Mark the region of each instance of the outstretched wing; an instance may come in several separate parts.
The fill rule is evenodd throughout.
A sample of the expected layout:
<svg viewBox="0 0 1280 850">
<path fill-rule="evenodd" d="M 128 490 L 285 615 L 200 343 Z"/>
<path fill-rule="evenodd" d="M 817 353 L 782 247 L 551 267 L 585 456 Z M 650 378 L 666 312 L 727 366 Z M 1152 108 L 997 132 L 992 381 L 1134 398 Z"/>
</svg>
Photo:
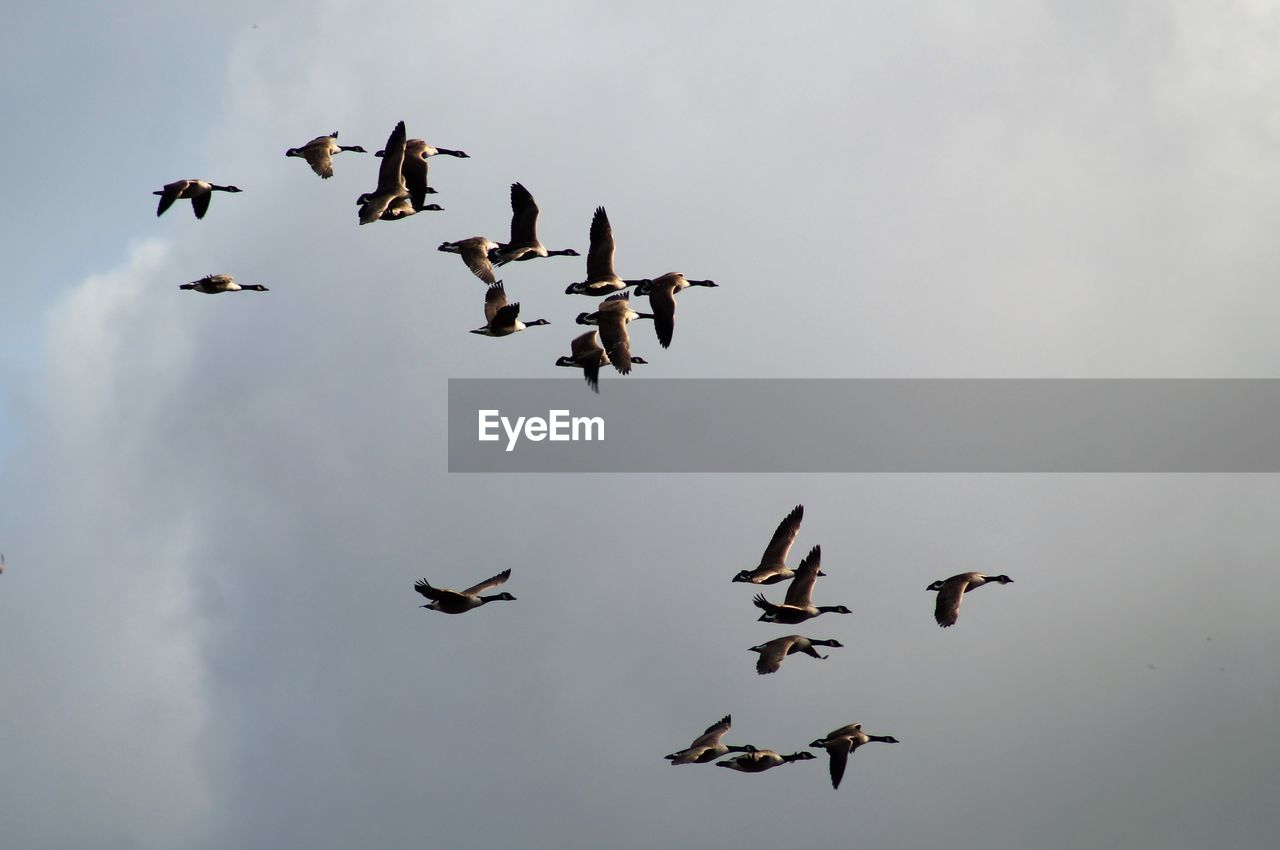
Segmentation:
<svg viewBox="0 0 1280 850">
<path fill-rule="evenodd" d="M 795 575 L 788 588 L 784 604 L 801 608 L 805 608 L 811 605 L 811 595 L 819 571 L 821 555 L 820 546 L 815 545 L 810 552 L 795 570 Z"/>
<path fill-rule="evenodd" d="M 706 729 L 704 733 L 693 741 L 688 749 L 703 747 L 713 746 L 719 742 L 722 737 L 731 727 L 731 716 L 727 715 Z"/>
<path fill-rule="evenodd" d="M 510 575 L 510 568 L 477 584 L 463 591 L 463 595 L 477 595 L 485 591 L 498 586 L 506 582 Z"/>
<path fill-rule="evenodd" d="M 615 246 L 610 224 L 604 207 L 598 207 L 594 214 L 590 229 L 590 244 L 587 260 L 587 281 L 606 280 L 614 278 L 613 263 Z"/>
<path fill-rule="evenodd" d="M 797 505 L 780 523 L 774 533 L 761 559 L 761 566 L 780 567 L 784 566 L 787 557 L 796 537 L 804 515 L 803 505 Z"/>
<path fill-rule="evenodd" d="M 796 636 L 792 635 L 770 641 L 762 646 L 756 667 L 757 673 L 762 675 L 776 672 L 795 641 Z"/>
</svg>

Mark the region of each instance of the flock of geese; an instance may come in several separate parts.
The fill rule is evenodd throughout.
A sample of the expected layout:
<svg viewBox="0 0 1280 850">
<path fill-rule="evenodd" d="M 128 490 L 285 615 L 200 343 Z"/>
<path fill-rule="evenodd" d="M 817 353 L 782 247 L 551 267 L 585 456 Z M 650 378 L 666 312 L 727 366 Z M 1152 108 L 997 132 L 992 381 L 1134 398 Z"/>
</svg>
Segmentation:
<svg viewBox="0 0 1280 850">
<path fill-rule="evenodd" d="M 715 281 L 690 279 L 675 271 L 653 278 L 623 279 L 614 270 L 615 242 L 606 209 L 597 206 L 590 225 L 585 280 L 568 284 L 564 293 L 604 298 L 595 311 L 578 313 L 576 323 L 596 327 L 572 339 L 569 354 L 558 358 L 555 365 L 581 369 L 589 388 L 598 393 L 601 368 L 611 364 L 622 375 L 630 374 L 632 365 L 647 364 L 645 358 L 632 354 L 628 324 L 639 319 L 652 320 L 660 346 L 669 348 L 673 340 L 677 293 L 689 287 L 717 287 Z M 509 300 L 503 281 L 496 278 L 495 270 L 509 263 L 556 256 L 581 256 L 572 248 L 549 250 L 537 237 L 539 209 L 530 191 L 519 182 L 511 184 L 510 201 L 512 213 L 509 239 L 502 243 L 481 235 L 442 243 L 437 250 L 460 255 L 467 268 L 487 286 L 484 298 L 484 324 L 470 332 L 487 337 L 505 337 L 529 328 L 551 324 L 547 319 L 521 320 L 521 302 Z M 469 158 L 464 151 L 434 147 L 421 139 L 409 139 L 402 120 L 392 130 L 383 149 L 374 154 L 381 159 L 375 188 L 356 197 L 359 225 L 399 220 L 425 211 L 442 211 L 441 205 L 426 202 L 427 195 L 438 194 L 429 184 L 429 158 L 440 155 Z M 197 179 L 174 180 L 152 194 L 160 196 L 156 216 L 162 215 L 179 199 L 190 199 L 196 218 L 204 219 L 214 192 L 240 193 L 240 188 Z M 285 156 L 303 158 L 322 179 L 334 176 L 333 157 L 342 152 L 368 153 L 362 146 L 338 144 L 338 130 L 286 151 Z M 179 287 L 206 294 L 270 290 L 261 284 L 240 284 L 229 274 L 210 274 Z M 627 289 L 633 287 L 637 297 L 648 296 L 650 312 L 633 310 Z"/>
<path fill-rule="evenodd" d="M 763 612 L 757 620 L 777 624 L 800 624 L 826 613 L 852 613 L 845 605 L 815 606 L 810 599 L 817 579 L 826 575 L 820 569 L 821 547 L 816 545 L 793 571 L 786 563 L 804 517 L 804 505 L 797 505 L 779 524 L 755 569 L 739 571 L 730 581 L 766 586 L 789 581 L 783 604 L 770 603 L 761 592 L 752 601 Z M 726 715 L 708 728 L 686 748 L 663 757 L 675 765 L 712 763 L 739 772 L 760 773 L 781 765 L 817 758 L 804 749 L 787 755 L 752 745 L 726 745 L 721 741 L 732 725 L 731 715 Z M 508 581 L 512 570 L 508 569 L 462 591 L 434 587 L 424 578 L 415 582 L 414 589 L 430 601 L 421 607 L 449 614 L 462 614 L 495 601 L 515 601 L 511 593 L 484 594 Z M 967 592 L 990 583 L 1011 584 L 1010 576 L 968 572 L 932 582 L 926 589 L 937 593 L 934 616 L 939 627 L 951 627 L 957 622 L 961 601 Z M 896 737 L 868 734 L 856 723 L 843 726 L 810 743 L 808 747 L 826 750 L 832 787 L 838 789 L 849 758 L 859 747 L 871 742 L 898 743 Z M 800 653 L 826 660 L 814 647 L 843 647 L 839 641 L 791 634 L 749 648 L 759 654 L 755 670 L 762 675 L 778 672 L 787 655 Z M 722 761 L 715 760 L 731 753 L 740 754 Z"/>
<path fill-rule="evenodd" d="M 593 312 L 579 312 L 575 322 L 595 328 L 571 340 L 569 355 L 558 358 L 556 365 L 582 369 L 588 385 L 597 393 L 601 368 L 610 364 L 624 376 L 645 359 L 631 353 L 628 324 L 641 318 L 653 321 L 659 344 L 666 349 L 672 344 L 677 294 L 689 287 L 716 287 L 712 280 L 692 280 L 675 271 L 650 279 L 623 279 L 614 269 L 615 244 L 606 209 L 597 206 L 591 221 L 585 280 L 567 285 L 565 293 L 604 298 Z M 529 190 L 519 182 L 511 184 L 510 199 L 512 214 L 509 239 L 503 243 L 481 235 L 442 243 L 438 251 L 458 254 L 471 273 L 485 284 L 484 324 L 470 333 L 498 338 L 550 323 L 547 319 L 520 320 L 521 303 L 509 301 L 503 281 L 497 278 L 496 270 L 510 263 L 555 256 L 580 256 L 574 248 L 548 249 L 537 236 L 539 209 Z M 755 569 L 738 572 L 731 580 L 763 587 L 788 582 L 782 603 L 773 603 L 760 592 L 751 601 L 761 612 L 759 622 L 794 626 L 828 613 L 851 614 L 845 605 L 814 605 L 812 595 L 821 572 L 821 547 L 816 544 L 793 571 L 786 563 L 803 519 L 803 505 L 795 507 L 779 524 Z M 437 192 L 429 186 L 429 158 L 439 155 L 468 158 L 464 151 L 433 147 L 422 139 L 408 139 L 404 121 L 399 121 L 376 156 L 381 159 L 376 188 L 357 197 L 359 224 L 399 220 L 421 212 L 442 210 L 438 204 L 426 204 L 426 197 Z M 665 757 L 673 765 L 713 763 L 743 773 L 760 773 L 781 765 L 817 758 L 805 749 L 787 755 L 753 745 L 726 745 L 721 741 L 732 725 L 728 714 L 709 727 L 686 748 Z M 461 591 L 435 587 L 424 577 L 413 586 L 428 602 L 420 607 L 448 614 L 462 614 L 496 601 L 515 601 L 510 592 L 486 593 L 506 583 L 512 571 L 508 569 Z M 838 789 L 850 755 L 869 742 L 898 743 L 895 737 L 868 734 L 856 723 L 840 727 L 807 745 L 827 752 L 832 786 Z M 1010 584 L 1010 577 L 969 572 L 931 583 L 926 590 L 936 592 L 935 620 L 942 628 L 955 625 L 964 594 L 989 583 Z M 790 633 L 749 648 L 758 654 L 755 671 L 762 675 L 776 673 L 789 655 L 802 654 L 824 660 L 817 647 L 842 648 L 840 641 Z M 204 218 L 214 192 L 239 193 L 238 187 L 191 179 L 172 182 L 153 194 L 161 196 L 156 215 L 161 215 L 179 199 L 190 199 L 196 218 Z M 342 152 L 367 153 L 363 147 L 339 145 L 337 131 L 286 151 L 286 156 L 303 158 L 321 179 L 333 176 L 333 157 Z M 212 274 L 179 287 L 207 294 L 241 291 L 269 291 L 260 284 L 240 284 L 227 274 Z M 635 311 L 625 290 L 633 286 L 636 295 L 649 297 L 650 312 Z"/>
</svg>

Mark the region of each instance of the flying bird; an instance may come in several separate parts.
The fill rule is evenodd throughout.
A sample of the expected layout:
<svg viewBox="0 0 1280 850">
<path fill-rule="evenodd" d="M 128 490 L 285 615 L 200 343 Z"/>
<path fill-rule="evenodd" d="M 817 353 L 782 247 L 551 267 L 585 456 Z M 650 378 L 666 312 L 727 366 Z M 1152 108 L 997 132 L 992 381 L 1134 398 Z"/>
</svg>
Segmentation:
<svg viewBox="0 0 1280 850">
<path fill-rule="evenodd" d="M 989 576 L 978 572 L 969 572 L 956 575 L 944 580 L 934 581 L 925 589 L 938 592 L 935 609 L 935 618 L 938 625 L 945 628 L 954 625 L 957 621 L 963 595 L 973 589 L 991 583 L 1008 584 L 1014 581 L 1006 575 Z"/>
<path fill-rule="evenodd" d="M 192 290 L 207 294 L 217 294 L 225 292 L 246 291 L 269 291 L 267 287 L 259 284 L 240 284 L 234 281 L 231 275 L 221 274 L 210 274 L 196 281 L 180 285 L 179 288 L 183 290 Z"/>
<path fill-rule="evenodd" d="M 485 307 L 486 325 L 470 332 L 493 337 L 506 336 L 532 326 L 549 325 L 548 321 L 544 319 L 533 320 L 526 323 L 518 320 L 520 302 L 508 303 L 502 281 L 498 281 L 487 289 L 485 299 Z"/>
<path fill-rule="evenodd" d="M 461 614 L 494 601 L 514 601 L 515 597 L 506 592 L 486 596 L 481 594 L 485 591 L 501 585 L 509 578 L 511 570 L 508 569 L 471 587 L 461 591 L 433 587 L 425 578 L 417 581 L 414 586 L 415 590 L 428 599 L 430 603 L 419 607 L 435 610 L 448 614 Z"/>
<path fill-rule="evenodd" d="M 839 641 L 833 639 L 827 640 L 812 639 L 799 635 L 788 635 L 750 648 L 751 651 L 760 653 L 756 666 L 757 673 L 762 675 L 777 672 L 787 654 L 803 653 L 824 661 L 828 657 L 818 653 L 815 646 L 844 647 Z"/>
<path fill-rule="evenodd" d="M 782 755 L 772 750 L 765 749 L 744 754 L 728 760 L 717 762 L 717 766 L 725 767 L 737 771 L 749 773 L 756 773 L 763 772 L 777 766 L 803 760 L 810 760 L 816 757 L 808 751 L 802 751 L 788 755 Z"/>
<path fill-rule="evenodd" d="M 474 275 L 487 284 L 493 285 L 496 281 L 490 257 L 491 252 L 498 248 L 498 243 L 482 236 L 476 236 L 465 239 L 451 242 L 445 242 L 438 246 L 438 251 L 456 253 L 460 255 L 464 262 Z"/>
<path fill-rule="evenodd" d="M 601 343 L 615 369 L 623 375 L 629 374 L 633 360 L 630 350 L 630 340 L 627 324 L 641 315 L 630 308 L 628 293 L 620 292 L 605 299 L 594 314 L 594 323 L 598 325 Z"/>
<path fill-rule="evenodd" d="M 717 758 L 730 752 L 750 753 L 756 751 L 755 746 L 728 746 L 721 743 L 721 738 L 731 727 L 731 716 L 727 715 L 706 729 L 704 733 L 694 740 L 686 749 L 664 756 L 672 765 L 699 764 L 710 762 Z"/>
<path fill-rule="evenodd" d="M 607 365 L 611 362 L 608 355 L 598 340 L 596 331 L 592 330 L 574 339 L 571 344 L 571 355 L 558 357 L 556 366 L 575 367 L 583 369 L 585 379 L 593 391 L 599 394 L 599 374 L 601 366 Z M 638 356 L 631 355 L 631 365 L 647 365 L 647 361 Z"/>
<path fill-rule="evenodd" d="M 814 606 L 811 601 L 811 594 L 819 572 L 821 552 L 819 546 L 815 546 L 797 568 L 782 605 L 775 605 L 767 601 L 762 593 L 753 598 L 753 603 L 765 612 L 757 619 L 764 622 L 787 624 L 795 624 L 800 623 L 824 613 L 852 613 L 849 609 L 843 605 L 831 606 Z"/>
<path fill-rule="evenodd" d="M 838 788 L 844 773 L 849 756 L 861 746 L 869 742 L 900 743 L 897 739 L 891 736 L 868 735 L 861 730 L 861 724 L 851 724 L 833 731 L 824 738 L 816 740 L 808 746 L 827 749 L 830 761 L 829 765 L 833 788 Z"/>
<path fill-rule="evenodd" d="M 616 275 L 613 265 L 615 245 L 610 224 L 604 207 L 598 207 L 595 211 L 590 229 L 590 241 L 587 259 L 587 277 L 585 281 L 570 284 L 565 290 L 566 294 L 581 294 L 593 296 L 604 295 L 630 286 L 649 282 L 649 279 L 625 280 Z"/>
<path fill-rule="evenodd" d="M 491 258 L 495 265 L 501 266 L 511 261 L 524 261 L 539 257 L 558 256 L 580 256 L 575 249 L 548 250 L 537 238 L 537 224 L 539 209 L 532 194 L 519 182 L 511 184 L 510 197 L 512 212 L 509 242 L 498 246 L 493 252 Z"/>
<path fill-rule="evenodd" d="M 367 152 L 362 146 L 345 146 L 337 144 L 338 130 L 327 136 L 318 136 L 301 147 L 287 149 L 285 156 L 290 157 L 297 157 L 304 158 L 316 174 L 325 179 L 333 176 L 332 156 L 342 151 L 366 153 Z"/>
<path fill-rule="evenodd" d="M 163 188 L 152 193 L 160 196 L 156 215 L 161 216 L 177 199 L 190 199 L 196 219 L 202 219 L 207 212 L 213 191 L 220 191 L 237 194 L 243 190 L 231 185 L 224 186 L 197 179 L 185 179 L 166 184 Z"/>
<path fill-rule="evenodd" d="M 401 173 L 409 194 L 409 200 L 416 212 L 424 209 L 425 198 L 426 194 L 437 194 L 436 190 L 428 185 L 429 168 L 426 153 L 427 143 L 420 139 L 408 139 L 405 144 L 405 150 Z M 376 152 L 375 157 L 385 157 L 385 149 Z"/>
<path fill-rule="evenodd" d="M 399 121 L 389 136 L 379 168 L 378 182 L 374 191 L 360 195 L 357 199 L 359 206 L 359 223 L 363 225 L 379 220 L 388 207 L 401 199 L 409 196 L 402 171 L 405 149 L 406 131 L 404 121 Z"/>
<path fill-rule="evenodd" d="M 752 570 L 743 570 L 736 574 L 732 581 L 768 585 L 792 579 L 795 573 L 784 564 L 794 542 L 804 515 L 804 505 L 797 505 L 779 524 L 765 550 L 757 567 Z M 825 576 L 825 573 L 819 572 L 818 576 Z"/>
<path fill-rule="evenodd" d="M 676 305 L 675 294 L 691 286 L 712 287 L 719 286 L 712 280 L 688 280 L 681 273 L 670 272 L 652 280 L 651 282 L 639 284 L 636 289 L 636 296 L 648 295 L 655 324 L 656 333 L 663 348 L 669 348 L 673 336 Z"/>
</svg>

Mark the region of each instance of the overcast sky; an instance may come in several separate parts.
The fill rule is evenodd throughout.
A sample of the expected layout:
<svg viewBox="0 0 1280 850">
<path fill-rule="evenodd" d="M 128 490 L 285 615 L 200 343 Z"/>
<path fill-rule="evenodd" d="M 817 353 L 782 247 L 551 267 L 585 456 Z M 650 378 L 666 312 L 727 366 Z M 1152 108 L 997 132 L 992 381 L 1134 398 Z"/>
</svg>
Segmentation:
<svg viewBox="0 0 1280 850">
<path fill-rule="evenodd" d="M 591 301 L 561 293 L 585 274 L 582 258 L 540 259 L 503 270 L 512 299 L 553 324 L 497 341 L 466 333 L 482 323 L 483 286 L 439 242 L 507 230 L 509 183 L 521 180 L 539 200 L 543 242 L 584 252 L 593 208 L 607 206 L 624 278 L 678 271 L 722 285 L 682 293 L 674 344 L 664 352 L 644 325 L 633 332 L 646 377 L 1268 377 L 1280 375 L 1279 11 L 1264 3 L 928 3 L 349 3 L 45 4 L 12 12 L 0 36 L 0 109 L 7 118 L 0 231 L 0 546 L 9 564 L 0 581 L 0 844 L 24 850 L 597 847 L 1140 848 L 1270 847 L 1280 832 L 1279 626 L 1271 609 L 1280 482 L 1267 475 L 448 476 L 444 427 L 447 377 L 579 377 L 554 368 Z M 400 119 L 413 136 L 472 155 L 431 161 L 440 212 L 359 228 L 354 199 L 377 182 L 373 156 L 343 153 L 325 182 L 283 151 L 332 130 L 373 152 Z M 762 624 L 735 572 L 755 565 L 776 523 L 797 503 L 807 507 L 796 554 L 822 544 L 825 572 L 814 601 L 853 609 L 793 628 Z M 662 761 L 727 712 L 735 722 L 725 741 L 792 751 L 850 721 L 903 742 L 862 748 L 833 793 L 824 758 L 755 776 Z M 509 567 L 516 600 L 454 618 L 419 609 L 414 579 L 460 588 Z M 930 581 L 968 570 L 1010 574 L 1016 583 L 977 591 L 951 630 L 933 624 Z M 750 646 L 794 631 L 843 641 L 826 662 L 793 656 L 776 675 L 757 677 Z M 152 191 L 185 176 L 238 185 L 197 222 L 185 200 L 157 219 Z M 208 297 L 176 287 L 215 271 L 272 291 Z"/>
</svg>

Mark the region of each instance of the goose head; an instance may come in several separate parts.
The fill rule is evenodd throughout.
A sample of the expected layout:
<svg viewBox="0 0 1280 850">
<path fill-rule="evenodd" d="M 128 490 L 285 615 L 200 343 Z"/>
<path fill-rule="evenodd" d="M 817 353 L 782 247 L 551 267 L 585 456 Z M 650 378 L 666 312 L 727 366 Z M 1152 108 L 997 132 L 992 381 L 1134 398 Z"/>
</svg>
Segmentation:
<svg viewBox="0 0 1280 850">
<path fill-rule="evenodd" d="M 597 324 L 597 322 L 593 322 L 590 317 L 595 314 L 593 314 L 586 312 L 580 312 L 576 319 L 576 324 L 585 325 Z"/>
<path fill-rule="evenodd" d="M 1013 583 L 1013 579 L 1006 575 L 1001 575 L 988 577 L 987 582 L 997 582 L 1003 584 Z"/>
<path fill-rule="evenodd" d="M 839 605 L 835 606 L 818 606 L 818 611 L 821 613 L 835 613 L 850 614 L 853 612 L 844 605 Z"/>
<path fill-rule="evenodd" d="M 633 355 L 630 359 L 631 365 L 649 365 L 647 360 L 642 357 L 637 356 Z"/>
<path fill-rule="evenodd" d="M 732 580 L 734 582 L 751 582 L 750 571 L 746 570 L 742 570 L 734 576 Z"/>
<path fill-rule="evenodd" d="M 438 204 L 433 203 L 431 204 L 424 205 L 418 208 L 417 212 L 426 211 L 442 211 L 445 209 Z"/>
<path fill-rule="evenodd" d="M 936 592 L 941 590 L 945 584 L 945 580 L 936 580 L 929 585 L 926 589 L 928 591 L 932 591 Z"/>
<path fill-rule="evenodd" d="M 834 639 L 823 640 L 815 639 L 811 639 L 809 644 L 838 648 L 843 648 L 843 644 Z"/>
</svg>

